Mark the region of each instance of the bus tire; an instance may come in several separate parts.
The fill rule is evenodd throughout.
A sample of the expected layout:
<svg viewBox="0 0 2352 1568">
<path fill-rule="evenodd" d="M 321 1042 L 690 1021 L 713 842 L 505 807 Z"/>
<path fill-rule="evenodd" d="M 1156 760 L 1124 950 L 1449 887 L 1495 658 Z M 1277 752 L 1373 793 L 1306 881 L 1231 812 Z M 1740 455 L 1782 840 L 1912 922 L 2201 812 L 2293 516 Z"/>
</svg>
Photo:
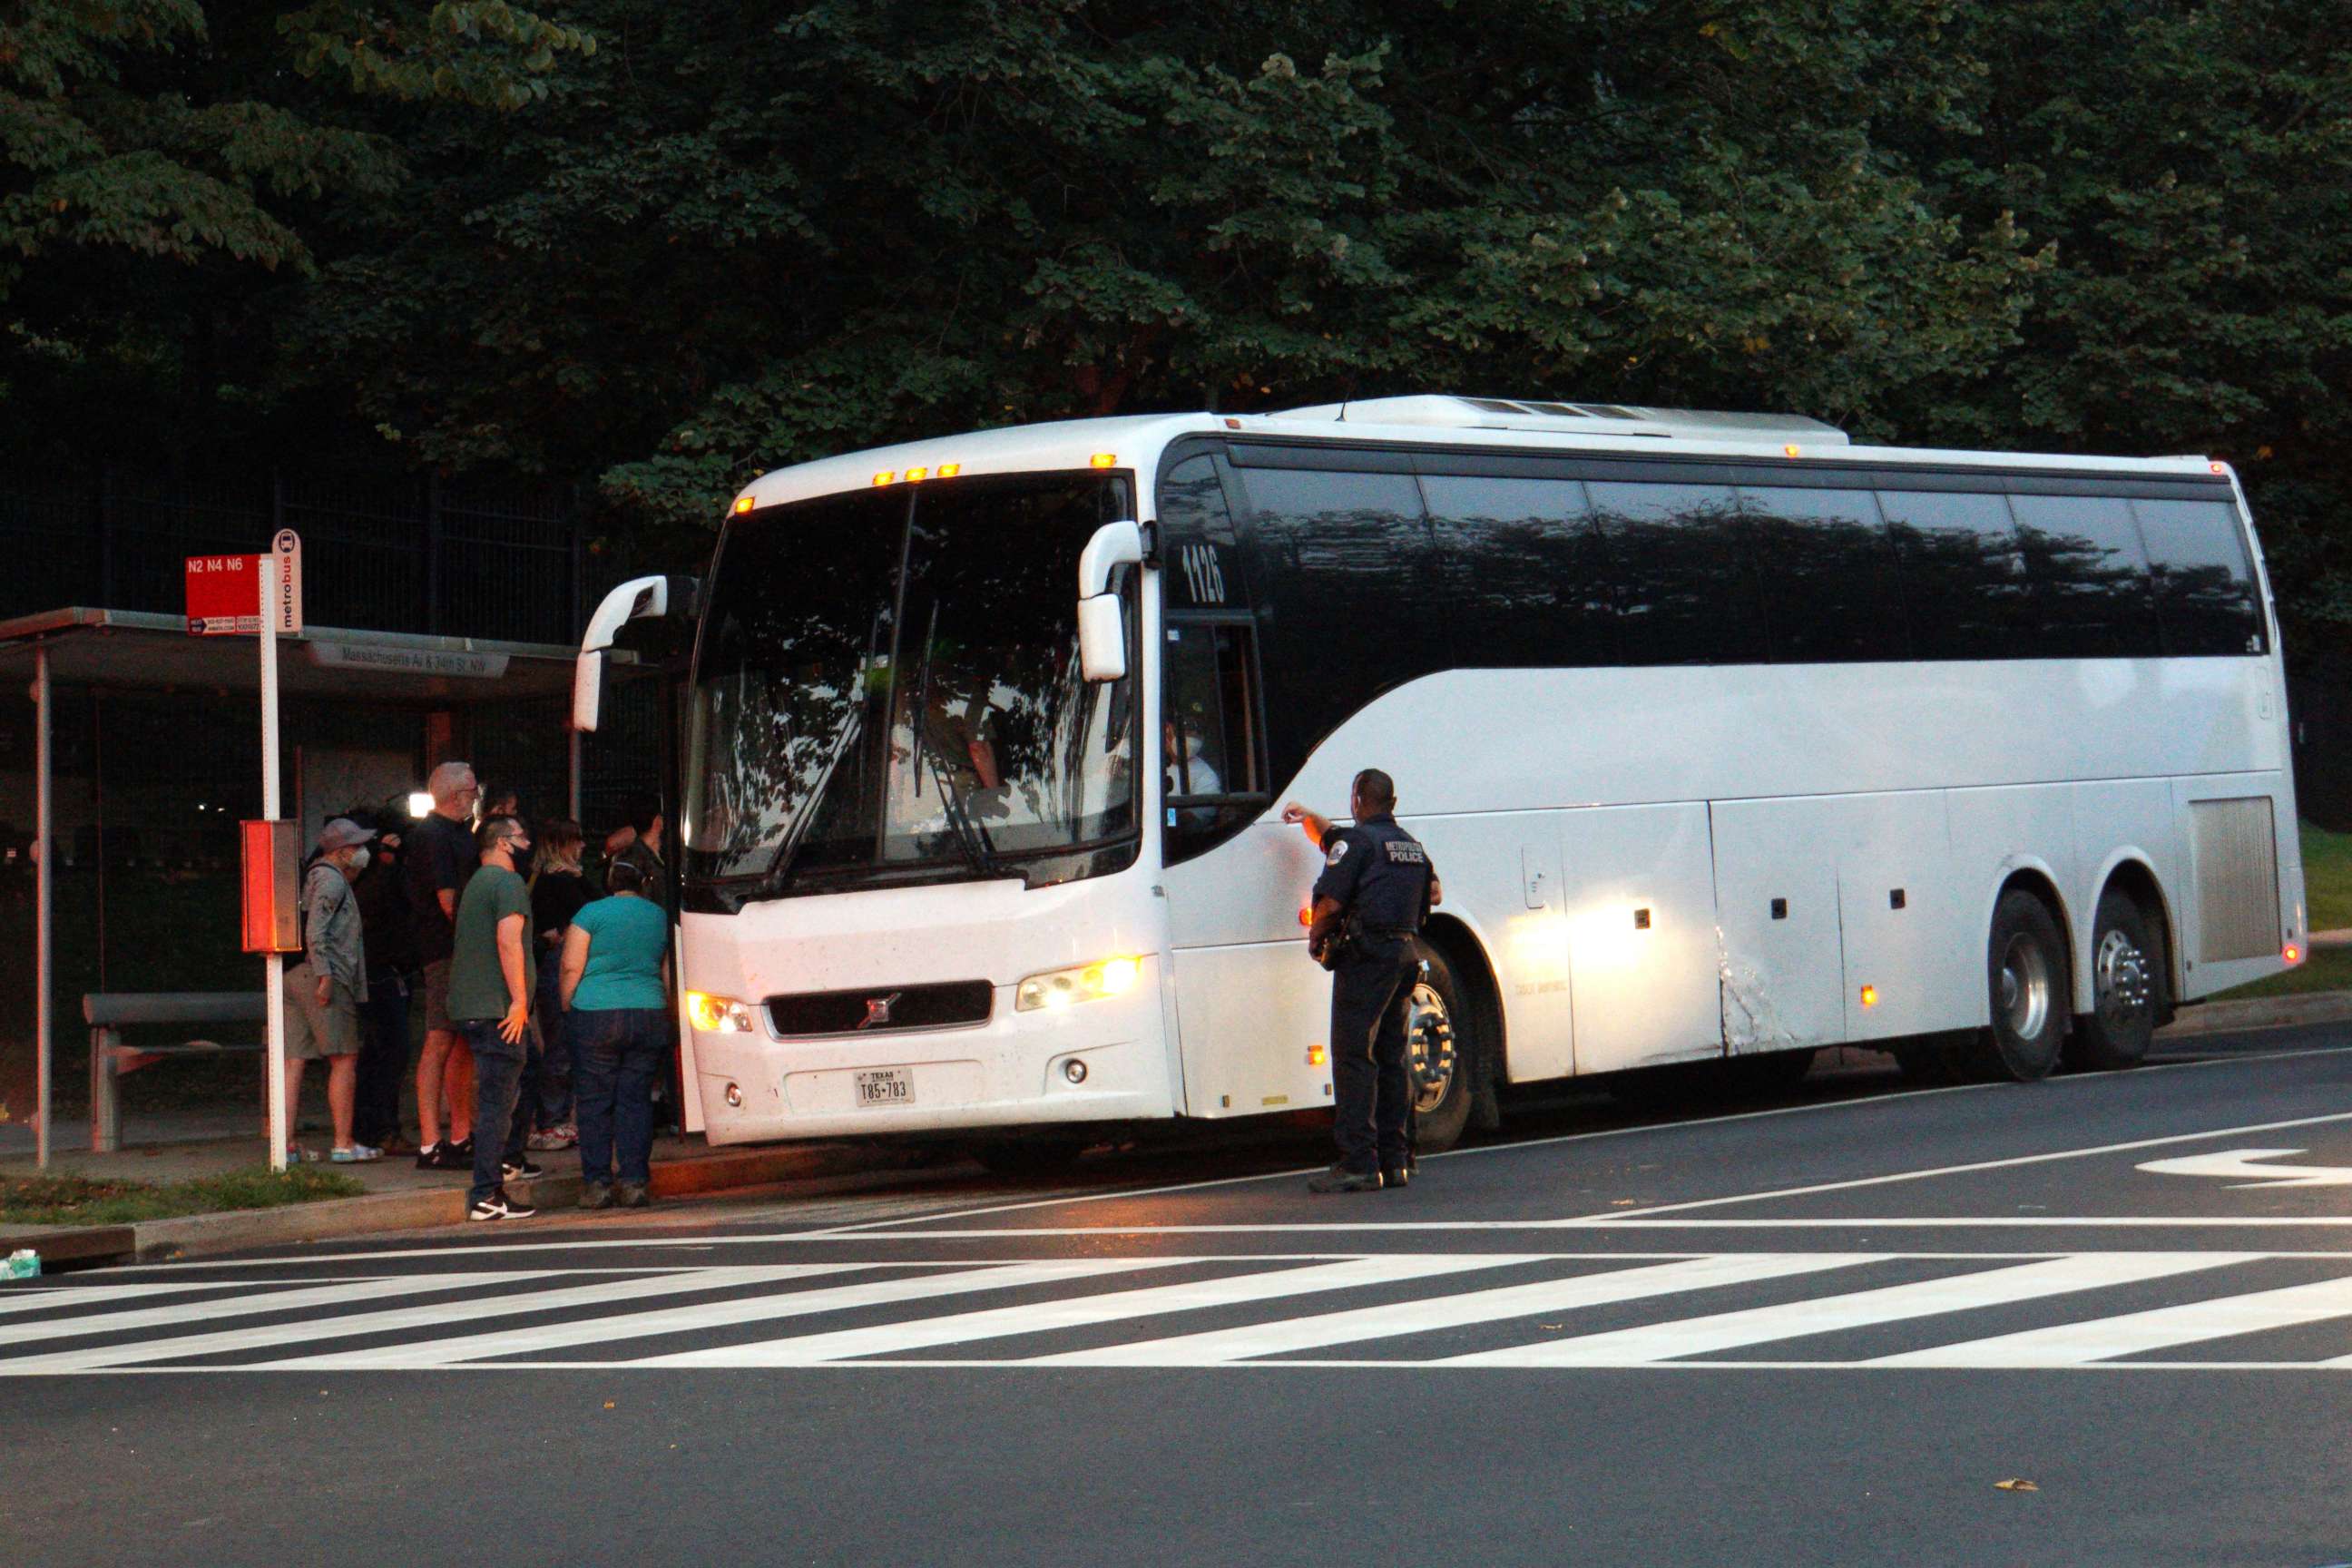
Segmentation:
<svg viewBox="0 0 2352 1568">
<path fill-rule="evenodd" d="M 2041 899 L 2019 888 L 2004 893 L 1996 908 L 1988 950 L 1988 980 L 1990 1019 L 1979 1058 L 1986 1076 L 2018 1082 L 2038 1081 L 2057 1067 L 2071 1021 L 2071 986 L 2065 945 L 2054 918 Z"/>
<path fill-rule="evenodd" d="M 973 1159 L 991 1173 L 1013 1177 L 1035 1178 L 1059 1173 L 1073 1165 L 1092 1142 L 1085 1137 L 1039 1136 L 1035 1137 L 991 1139 L 972 1143 L 969 1151 Z"/>
<path fill-rule="evenodd" d="M 2130 895 L 2111 888 L 2099 900 L 2092 943 L 2094 1011 L 2082 1016 L 2065 1050 L 2069 1066 L 2093 1070 L 2114 1070 L 2137 1067 L 2146 1058 L 2164 1003 L 2164 956 L 2147 913 Z"/>
<path fill-rule="evenodd" d="M 1412 984 L 1407 1020 L 1406 1067 L 1417 1114 L 1415 1152 L 1431 1154 L 1454 1147 L 1466 1129 L 1487 1058 L 1477 1005 L 1442 949 L 1416 936 L 1411 949 L 1422 967 Z"/>
</svg>

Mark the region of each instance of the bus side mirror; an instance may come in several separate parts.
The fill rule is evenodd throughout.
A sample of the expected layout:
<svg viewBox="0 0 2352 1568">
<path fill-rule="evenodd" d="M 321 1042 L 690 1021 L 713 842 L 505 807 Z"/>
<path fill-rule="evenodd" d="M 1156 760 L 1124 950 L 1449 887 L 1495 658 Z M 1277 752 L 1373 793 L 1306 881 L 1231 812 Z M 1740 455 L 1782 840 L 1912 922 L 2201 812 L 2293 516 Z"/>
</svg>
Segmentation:
<svg viewBox="0 0 2352 1568">
<path fill-rule="evenodd" d="M 1112 575 L 1119 566 L 1141 564 L 1145 558 L 1143 531 L 1134 520 L 1108 522 L 1098 529 L 1082 552 L 1078 565 L 1078 615 L 1080 662 L 1083 678 L 1091 684 L 1120 680 L 1128 675 L 1127 637 L 1120 600 L 1110 589 Z"/>
<path fill-rule="evenodd" d="M 582 653 L 576 660 L 572 720 L 572 729 L 583 732 L 593 731 L 598 727 L 604 677 L 605 653 L 601 650 Z"/>
<path fill-rule="evenodd" d="M 576 664 L 572 707 L 572 728 L 589 732 L 598 728 L 607 653 L 622 626 L 635 618 L 658 618 L 672 613 L 694 615 L 699 583 L 692 578 L 651 575 L 628 581 L 609 591 L 589 620 Z"/>
</svg>

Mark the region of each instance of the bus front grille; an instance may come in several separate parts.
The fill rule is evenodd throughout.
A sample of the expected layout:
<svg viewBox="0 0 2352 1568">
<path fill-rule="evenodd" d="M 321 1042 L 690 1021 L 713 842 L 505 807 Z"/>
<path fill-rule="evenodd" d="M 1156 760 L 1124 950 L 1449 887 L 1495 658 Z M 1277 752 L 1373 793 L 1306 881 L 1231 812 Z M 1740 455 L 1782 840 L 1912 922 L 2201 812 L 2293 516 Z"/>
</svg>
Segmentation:
<svg viewBox="0 0 2352 1568">
<path fill-rule="evenodd" d="M 880 985 L 856 989 L 770 996 L 765 1002 L 772 1029 L 781 1037 L 803 1037 L 935 1029 L 981 1024 L 991 1016 L 994 988 L 985 980 L 973 980 L 895 987 Z"/>
</svg>

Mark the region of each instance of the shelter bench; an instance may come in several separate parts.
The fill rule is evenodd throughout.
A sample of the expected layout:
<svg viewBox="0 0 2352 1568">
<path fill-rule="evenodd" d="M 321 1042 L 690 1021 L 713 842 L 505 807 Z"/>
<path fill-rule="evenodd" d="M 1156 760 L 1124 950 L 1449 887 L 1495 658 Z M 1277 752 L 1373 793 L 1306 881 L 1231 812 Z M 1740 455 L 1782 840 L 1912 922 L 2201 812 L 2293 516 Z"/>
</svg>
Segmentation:
<svg viewBox="0 0 2352 1568">
<path fill-rule="evenodd" d="M 118 1083 L 121 1076 L 168 1058 L 264 1050 L 260 1040 L 227 1044 L 195 1037 L 175 1045 L 130 1047 L 123 1044 L 119 1030 L 127 1025 L 173 1025 L 263 1024 L 266 1019 L 265 996 L 258 991 L 228 993 L 92 993 L 83 996 L 83 1014 L 90 1030 L 90 1109 L 89 1146 L 92 1152 L 116 1152 L 121 1143 L 121 1108 Z"/>
</svg>

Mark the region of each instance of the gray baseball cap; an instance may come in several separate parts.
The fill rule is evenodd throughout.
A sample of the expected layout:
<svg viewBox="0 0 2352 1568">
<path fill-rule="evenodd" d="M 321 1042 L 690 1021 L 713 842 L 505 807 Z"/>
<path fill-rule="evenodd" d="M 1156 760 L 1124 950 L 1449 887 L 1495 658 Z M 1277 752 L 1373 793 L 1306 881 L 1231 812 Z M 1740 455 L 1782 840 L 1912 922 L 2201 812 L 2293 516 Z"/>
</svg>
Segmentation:
<svg viewBox="0 0 2352 1568">
<path fill-rule="evenodd" d="M 377 836 L 373 830 L 362 827 L 348 817 L 337 817 L 327 823 L 319 840 L 320 853 L 326 853 L 371 841 Z"/>
</svg>

